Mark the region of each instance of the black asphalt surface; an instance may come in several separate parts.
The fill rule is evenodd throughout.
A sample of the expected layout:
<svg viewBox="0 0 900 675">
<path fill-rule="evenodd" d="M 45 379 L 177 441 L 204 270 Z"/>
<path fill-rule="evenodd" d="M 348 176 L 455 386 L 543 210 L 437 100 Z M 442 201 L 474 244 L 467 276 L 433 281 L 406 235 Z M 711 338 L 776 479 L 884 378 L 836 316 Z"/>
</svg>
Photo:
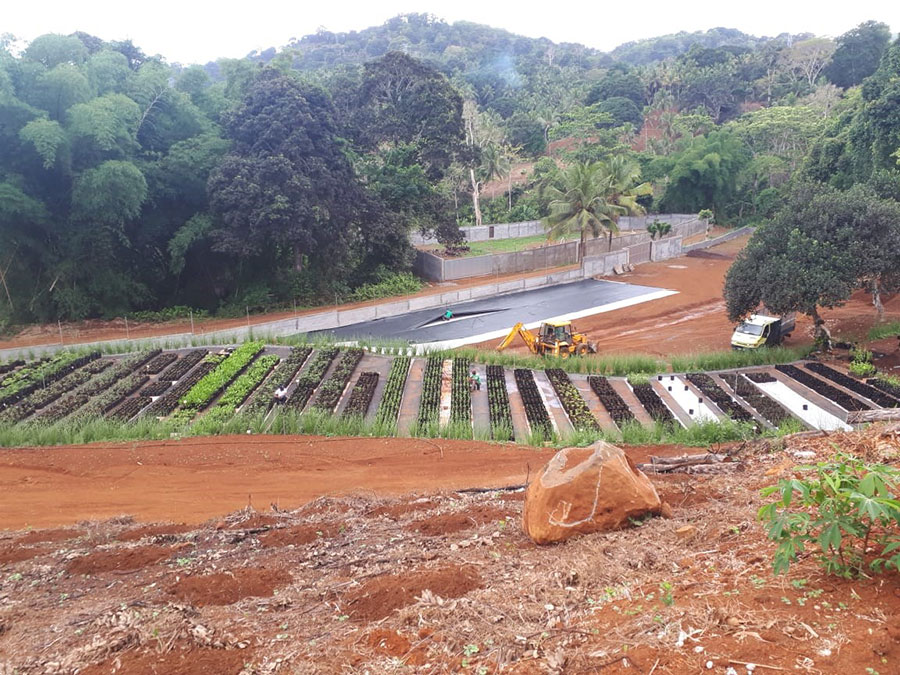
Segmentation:
<svg viewBox="0 0 900 675">
<path fill-rule="evenodd" d="M 310 335 L 326 334 L 348 339 L 359 338 L 386 338 L 403 340 L 412 343 L 424 343 L 459 339 L 512 328 L 519 321 L 527 324 L 608 304 L 663 290 L 659 288 L 597 280 L 593 279 L 471 301 L 449 306 L 455 316 L 451 322 L 444 322 L 440 320 L 446 308 L 429 309 L 311 333 Z"/>
</svg>

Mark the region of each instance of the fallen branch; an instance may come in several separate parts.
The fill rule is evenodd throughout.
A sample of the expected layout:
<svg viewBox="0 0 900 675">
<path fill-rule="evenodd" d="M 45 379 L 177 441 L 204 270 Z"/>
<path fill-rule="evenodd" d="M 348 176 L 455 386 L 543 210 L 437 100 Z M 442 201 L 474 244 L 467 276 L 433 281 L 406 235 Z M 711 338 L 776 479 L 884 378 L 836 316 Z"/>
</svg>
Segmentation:
<svg viewBox="0 0 900 675">
<path fill-rule="evenodd" d="M 847 419 L 847 423 L 851 425 L 870 422 L 887 421 L 896 421 L 900 420 L 900 408 L 885 409 L 871 410 L 849 412 Z"/>
<path fill-rule="evenodd" d="M 519 485 L 514 485 L 502 487 L 484 488 L 483 487 L 467 488 L 456 490 L 457 493 L 472 494 L 478 494 L 494 492 L 515 491 L 526 489 L 527 484 L 521 484 Z"/>
</svg>

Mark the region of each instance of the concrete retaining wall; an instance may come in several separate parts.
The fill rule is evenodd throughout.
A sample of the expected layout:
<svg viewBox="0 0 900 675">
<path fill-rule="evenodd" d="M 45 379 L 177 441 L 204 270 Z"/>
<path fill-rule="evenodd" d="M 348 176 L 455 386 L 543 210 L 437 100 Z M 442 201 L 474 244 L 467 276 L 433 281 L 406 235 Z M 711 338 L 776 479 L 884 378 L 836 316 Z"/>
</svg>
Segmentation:
<svg viewBox="0 0 900 675">
<path fill-rule="evenodd" d="M 651 242 L 650 257 L 650 261 L 658 261 L 673 258 L 682 255 L 683 249 L 683 239 L 680 235 L 675 237 L 667 238 Z"/>
<path fill-rule="evenodd" d="M 693 221 L 699 221 L 696 214 L 649 214 L 641 216 L 623 216 L 619 218 L 618 225 L 620 230 L 646 230 L 646 227 L 651 224 L 656 220 L 669 223 L 675 229 L 680 226 Z"/>
<path fill-rule="evenodd" d="M 583 263 L 584 271 L 584 278 L 596 276 L 602 276 L 612 274 L 614 266 L 627 264 L 629 261 L 630 248 L 611 252 L 598 256 L 584 259 Z"/>
<path fill-rule="evenodd" d="M 528 221 L 465 227 L 460 228 L 465 235 L 467 241 L 472 242 L 486 241 L 494 239 L 498 240 L 543 235 L 546 231 L 540 219 L 535 221 Z M 410 241 L 414 246 L 425 245 L 434 245 L 438 243 L 434 237 L 423 237 L 419 232 L 415 232 L 410 235 Z"/>
<path fill-rule="evenodd" d="M 463 227 L 461 229 L 467 241 L 472 242 L 518 238 L 542 235 L 547 232 L 541 220 Z M 642 231 L 655 220 L 668 223 L 683 236 L 689 236 L 705 230 L 706 224 L 698 219 L 695 214 L 652 214 L 643 216 L 624 216 L 619 219 L 619 229 L 623 231 Z M 437 240 L 432 237 L 424 237 L 416 231 L 410 235 L 410 242 L 415 246 L 437 245 Z M 681 228 L 694 224 L 695 230 L 687 231 Z"/>
</svg>

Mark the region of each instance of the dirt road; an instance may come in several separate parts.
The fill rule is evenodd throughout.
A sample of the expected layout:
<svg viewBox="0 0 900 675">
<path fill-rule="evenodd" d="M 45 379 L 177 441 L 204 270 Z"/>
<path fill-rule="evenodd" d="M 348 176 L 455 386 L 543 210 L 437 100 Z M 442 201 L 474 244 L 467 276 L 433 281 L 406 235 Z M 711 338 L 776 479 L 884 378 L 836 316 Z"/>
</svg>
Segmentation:
<svg viewBox="0 0 900 675">
<path fill-rule="evenodd" d="M 601 353 L 642 353 L 663 356 L 729 349 L 733 324 L 728 320 L 722 292 L 726 273 L 738 252 L 746 245 L 748 238 L 743 237 L 685 257 L 637 266 L 634 272 L 609 279 L 636 284 L 678 290 L 677 295 L 574 321 L 576 327 L 596 342 Z M 839 335 L 863 337 L 876 320 L 870 296 L 858 291 L 843 307 L 820 310 L 831 330 Z M 807 316 L 798 316 L 797 329 L 785 345 L 812 344 L 812 322 Z M 895 319 L 900 317 L 900 294 L 885 301 L 886 316 Z M 528 350 L 519 342 L 509 350 L 525 354 Z M 495 349 L 497 340 L 475 345 L 487 349 Z"/>
<path fill-rule="evenodd" d="M 42 527 L 129 514 L 142 521 L 163 520 L 197 523 L 249 505 L 266 511 L 273 502 L 284 508 L 294 508 L 322 495 L 345 495 L 357 491 L 390 495 L 478 486 L 492 487 L 523 483 L 530 470 L 532 475 L 552 456 L 553 451 L 468 441 L 434 440 L 404 438 L 366 439 L 326 438 L 309 436 L 267 437 L 228 436 L 184 439 L 179 441 L 99 444 L 50 448 L 4 450 L 0 457 L 0 528 Z"/>
</svg>

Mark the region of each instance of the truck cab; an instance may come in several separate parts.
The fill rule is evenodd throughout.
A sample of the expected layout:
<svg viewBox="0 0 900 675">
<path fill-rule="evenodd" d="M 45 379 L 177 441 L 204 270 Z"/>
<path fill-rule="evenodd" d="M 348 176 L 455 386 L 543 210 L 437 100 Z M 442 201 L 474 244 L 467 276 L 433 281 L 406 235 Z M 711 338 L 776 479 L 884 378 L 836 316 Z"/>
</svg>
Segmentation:
<svg viewBox="0 0 900 675">
<path fill-rule="evenodd" d="M 782 317 L 776 317 L 753 314 L 735 328 L 731 340 L 732 350 L 757 349 L 764 346 L 776 346 L 782 342 L 784 338 L 790 335 L 795 325 L 795 318 L 793 314 Z"/>
</svg>

